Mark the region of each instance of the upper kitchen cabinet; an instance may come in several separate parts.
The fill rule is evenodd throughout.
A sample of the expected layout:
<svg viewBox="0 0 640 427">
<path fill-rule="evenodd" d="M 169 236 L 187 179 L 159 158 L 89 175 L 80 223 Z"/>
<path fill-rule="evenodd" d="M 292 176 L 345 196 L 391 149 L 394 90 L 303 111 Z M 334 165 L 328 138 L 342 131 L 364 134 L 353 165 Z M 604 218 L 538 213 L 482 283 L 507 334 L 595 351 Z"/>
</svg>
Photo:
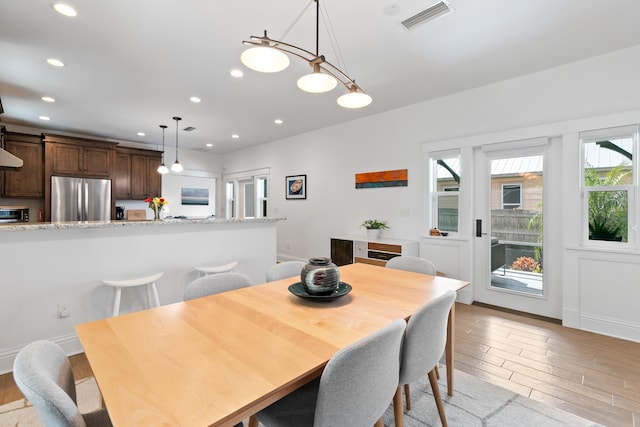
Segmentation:
<svg viewBox="0 0 640 427">
<path fill-rule="evenodd" d="M 161 195 L 161 175 L 156 171 L 161 162 L 161 152 L 156 151 L 124 147 L 118 147 L 116 159 L 115 194 L 117 200 L 142 200 L 146 198 Z"/>
<path fill-rule="evenodd" d="M 113 166 L 115 163 L 115 153 L 116 143 L 56 135 L 44 134 L 46 166 L 51 175 L 104 178 L 111 179 Z"/>
<path fill-rule="evenodd" d="M 44 153 L 42 141 L 40 135 L 34 135 L 12 132 L 6 132 L 4 136 L 4 149 L 23 160 L 23 166 L 14 170 L 7 170 L 3 172 L 2 186 L 1 189 L 2 197 L 9 198 L 31 198 L 35 199 L 44 197 L 44 183 L 43 179 L 44 161 Z"/>
</svg>

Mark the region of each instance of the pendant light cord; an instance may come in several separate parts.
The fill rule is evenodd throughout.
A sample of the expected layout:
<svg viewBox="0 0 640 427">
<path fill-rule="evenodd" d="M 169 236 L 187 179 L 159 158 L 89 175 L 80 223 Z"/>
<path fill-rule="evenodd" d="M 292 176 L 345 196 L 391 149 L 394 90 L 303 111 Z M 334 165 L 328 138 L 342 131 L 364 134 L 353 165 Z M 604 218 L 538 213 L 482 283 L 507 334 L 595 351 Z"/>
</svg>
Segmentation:
<svg viewBox="0 0 640 427">
<path fill-rule="evenodd" d="M 179 117 L 173 117 L 173 118 L 176 122 L 176 161 L 178 161 L 178 122 L 182 119 Z"/>
</svg>

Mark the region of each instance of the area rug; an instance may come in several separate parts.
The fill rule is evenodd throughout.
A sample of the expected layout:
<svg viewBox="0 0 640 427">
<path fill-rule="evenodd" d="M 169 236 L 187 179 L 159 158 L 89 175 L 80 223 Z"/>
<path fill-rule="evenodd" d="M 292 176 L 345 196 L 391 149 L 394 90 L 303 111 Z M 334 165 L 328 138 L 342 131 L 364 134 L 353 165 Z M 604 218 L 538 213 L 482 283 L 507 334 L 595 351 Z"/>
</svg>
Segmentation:
<svg viewBox="0 0 640 427">
<path fill-rule="evenodd" d="M 36 410 L 26 399 L 21 399 L 16 401 L 0 406 L 0 427 L 44 427 Z M 77 402 L 81 413 L 89 412 L 101 407 L 101 397 L 96 383 L 94 377 L 89 377 L 76 382 Z"/>
<path fill-rule="evenodd" d="M 558 427 L 562 426 L 581 427 L 593 427 L 601 425 L 556 408 L 553 408 L 487 382 L 466 373 L 456 370 L 454 374 L 454 395 L 450 397 L 446 393 L 446 374 L 440 376 L 439 383 L 447 421 L 449 426 L 480 427 Z M 426 374 L 424 378 L 410 385 L 412 409 L 405 412 L 405 427 L 441 426 L 439 416 Z M 385 426 L 394 426 L 393 406 L 386 410 L 383 419 Z"/>
<path fill-rule="evenodd" d="M 439 381 L 449 426 L 477 427 L 593 427 L 601 425 L 560 410 L 544 405 L 460 371 L 455 371 L 454 397 L 446 396 L 446 378 L 443 374 Z M 425 374 L 425 378 L 411 384 L 412 410 L 405 412 L 405 427 L 436 427 L 441 425 L 429 383 Z M 35 408 L 22 399 L 5 405 L 0 406 L 0 427 L 43 427 Z M 81 412 L 88 412 L 99 407 L 102 402 L 94 378 L 88 378 L 77 382 L 78 404 Z M 394 426 L 392 405 L 383 416 L 384 426 Z"/>
</svg>

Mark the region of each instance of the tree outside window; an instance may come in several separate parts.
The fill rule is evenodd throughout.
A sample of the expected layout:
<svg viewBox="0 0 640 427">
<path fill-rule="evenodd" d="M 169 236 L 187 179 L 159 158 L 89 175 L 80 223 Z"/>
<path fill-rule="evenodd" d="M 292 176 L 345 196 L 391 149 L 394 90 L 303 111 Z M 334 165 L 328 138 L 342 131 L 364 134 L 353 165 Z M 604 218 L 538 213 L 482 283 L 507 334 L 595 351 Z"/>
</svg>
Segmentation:
<svg viewBox="0 0 640 427">
<path fill-rule="evenodd" d="M 633 162 L 634 134 L 626 136 L 613 138 L 600 138 L 584 141 L 583 148 L 584 155 L 583 179 L 587 237 L 589 241 L 629 242 L 629 225 L 632 220 L 629 207 L 632 203 L 634 186 L 633 173 Z"/>
</svg>

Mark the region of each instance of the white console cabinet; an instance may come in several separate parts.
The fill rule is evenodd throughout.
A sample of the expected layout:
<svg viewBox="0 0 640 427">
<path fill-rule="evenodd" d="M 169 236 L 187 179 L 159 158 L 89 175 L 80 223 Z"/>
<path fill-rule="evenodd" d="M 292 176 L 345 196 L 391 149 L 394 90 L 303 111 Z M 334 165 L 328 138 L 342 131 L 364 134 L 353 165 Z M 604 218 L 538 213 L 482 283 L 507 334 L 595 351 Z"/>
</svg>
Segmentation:
<svg viewBox="0 0 640 427">
<path fill-rule="evenodd" d="M 418 241 L 379 238 L 374 240 L 369 240 L 366 236 L 348 235 L 331 237 L 331 257 L 334 263 L 338 265 L 344 265 L 359 262 L 382 266 L 385 266 L 387 261 L 392 258 L 400 255 L 409 256 L 419 256 L 419 248 Z"/>
</svg>

